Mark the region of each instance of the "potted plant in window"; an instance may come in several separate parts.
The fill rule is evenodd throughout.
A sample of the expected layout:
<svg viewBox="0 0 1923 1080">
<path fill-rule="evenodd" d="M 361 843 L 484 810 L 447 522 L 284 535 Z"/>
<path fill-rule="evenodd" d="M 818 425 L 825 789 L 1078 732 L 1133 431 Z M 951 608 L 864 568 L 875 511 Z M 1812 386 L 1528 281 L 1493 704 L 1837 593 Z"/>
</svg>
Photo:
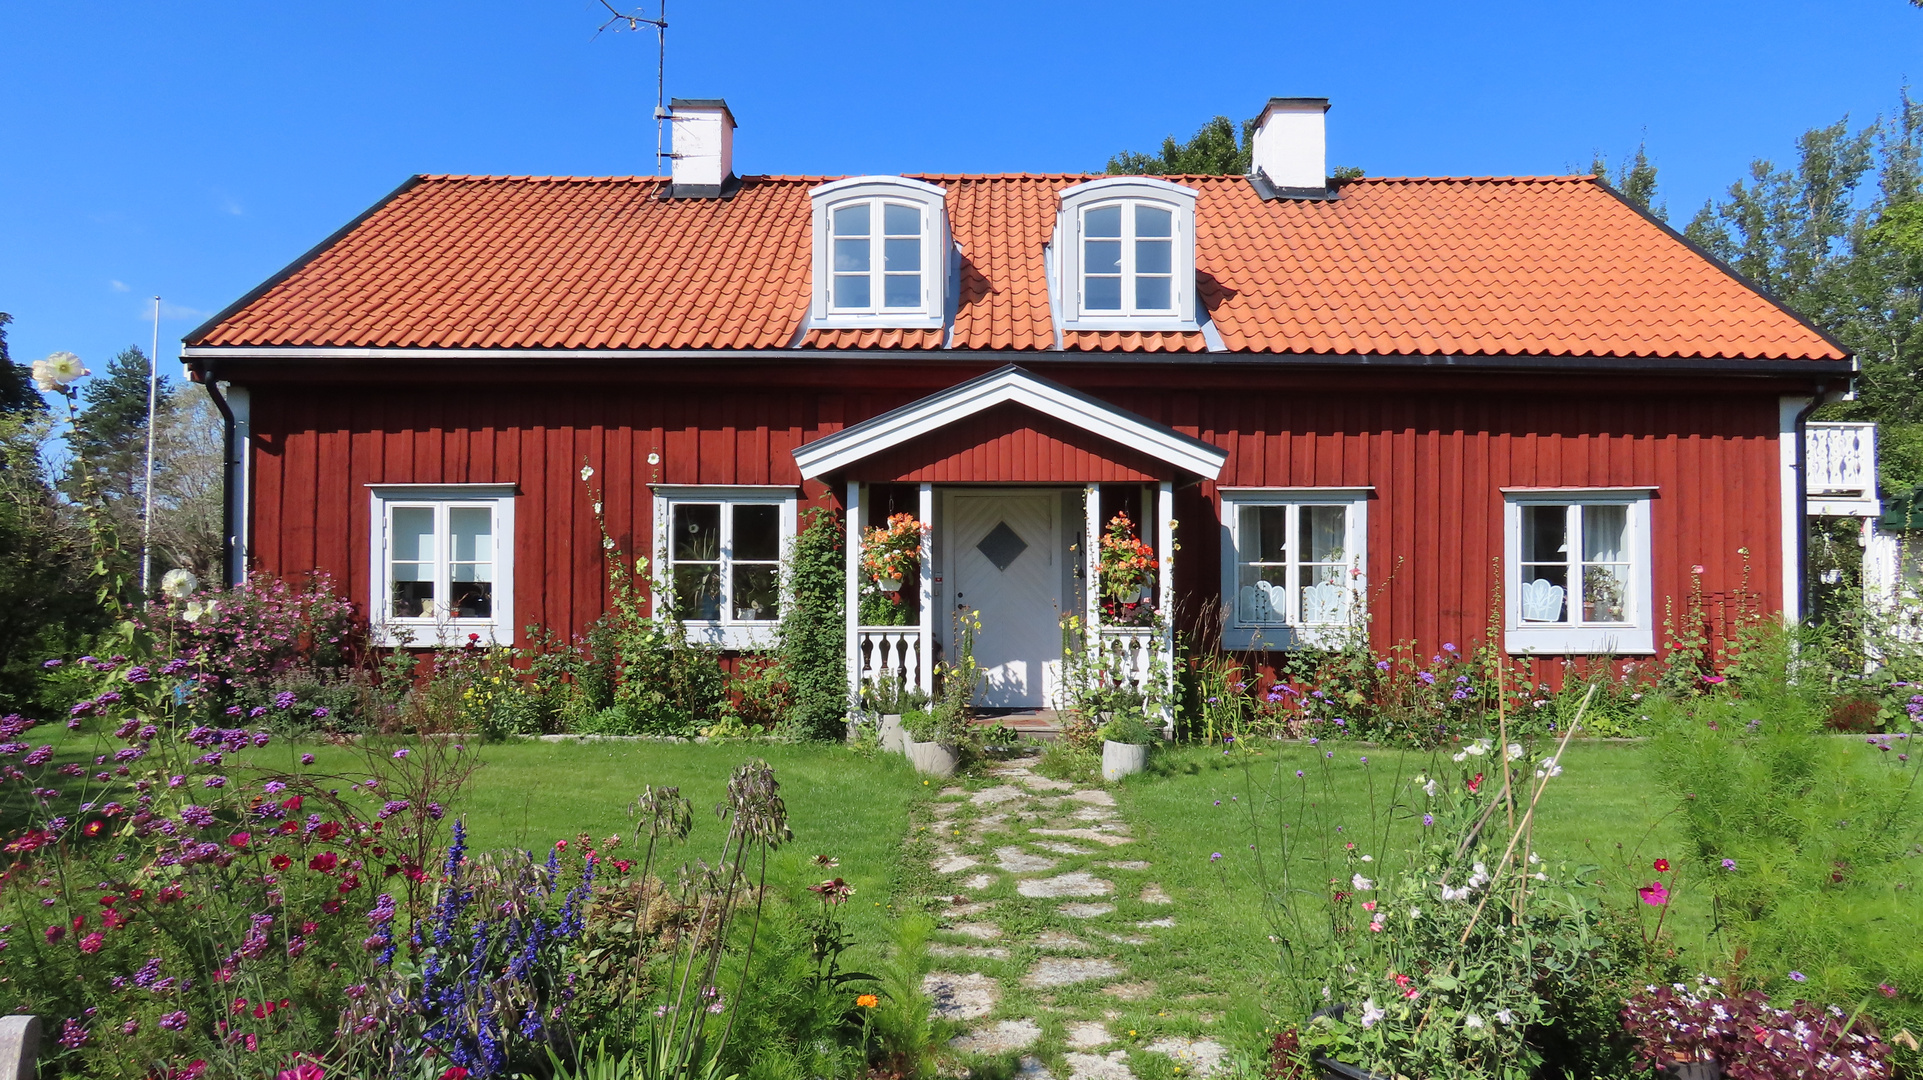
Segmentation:
<svg viewBox="0 0 1923 1080">
<path fill-rule="evenodd" d="M 1104 781 L 1111 781 L 1144 771 L 1149 744 L 1157 737 L 1154 730 L 1149 727 L 1139 707 L 1130 706 L 1117 710 L 1101 730 L 1103 745 L 1102 757 Z"/>
<path fill-rule="evenodd" d="M 1154 573 L 1159 565 L 1153 549 L 1137 536 L 1135 525 L 1124 511 L 1110 518 L 1100 542 L 1099 557 L 1099 585 L 1103 603 L 1104 621 L 1110 625 L 1145 626 L 1153 623 L 1155 610 L 1152 604 Z"/>
</svg>

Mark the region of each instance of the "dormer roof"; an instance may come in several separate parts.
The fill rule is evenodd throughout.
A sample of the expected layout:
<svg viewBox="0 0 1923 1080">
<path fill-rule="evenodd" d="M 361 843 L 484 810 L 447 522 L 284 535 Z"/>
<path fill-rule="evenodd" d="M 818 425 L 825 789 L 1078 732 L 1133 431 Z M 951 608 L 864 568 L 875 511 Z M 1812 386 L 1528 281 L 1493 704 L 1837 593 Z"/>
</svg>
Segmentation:
<svg viewBox="0 0 1923 1080">
<path fill-rule="evenodd" d="M 732 199 L 667 200 L 662 177 L 418 176 L 186 339 L 190 347 L 425 349 L 868 349 L 1203 351 L 1212 347 L 1201 333 L 1092 332 L 1059 334 L 1051 318 L 1046 258 L 1062 190 L 1094 176 L 1018 174 L 914 176 L 946 190 L 950 230 L 960 252 L 959 292 L 950 329 L 805 329 L 811 294 L 810 191 L 835 177 L 744 176 Z M 1196 193 L 1196 292 L 1223 350 L 1268 354 L 1845 360 L 1845 350 L 1590 177 L 1373 178 L 1346 182 L 1335 200 L 1263 200 L 1245 177 L 1168 177 Z"/>
</svg>

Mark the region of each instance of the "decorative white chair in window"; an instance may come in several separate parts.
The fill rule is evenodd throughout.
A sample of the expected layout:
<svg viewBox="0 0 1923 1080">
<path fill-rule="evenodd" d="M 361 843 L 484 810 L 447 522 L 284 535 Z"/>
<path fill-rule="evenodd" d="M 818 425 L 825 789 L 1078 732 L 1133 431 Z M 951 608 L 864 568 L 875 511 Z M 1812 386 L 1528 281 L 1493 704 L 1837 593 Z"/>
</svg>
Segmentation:
<svg viewBox="0 0 1923 1080">
<path fill-rule="evenodd" d="M 1522 617 L 1524 621 L 1541 622 L 1561 622 L 1565 591 L 1562 586 L 1553 584 L 1546 579 L 1537 579 L 1523 584 L 1521 591 Z"/>
<path fill-rule="evenodd" d="M 1323 582 L 1303 588 L 1303 623 L 1308 624 L 1337 624 L 1346 622 L 1347 592 L 1342 585 L 1332 582 Z"/>
<path fill-rule="evenodd" d="M 1284 620 L 1286 609 L 1285 591 L 1265 581 L 1258 581 L 1254 585 L 1241 587 L 1238 596 L 1238 606 L 1240 621 L 1245 624 L 1262 625 L 1279 623 Z"/>
</svg>

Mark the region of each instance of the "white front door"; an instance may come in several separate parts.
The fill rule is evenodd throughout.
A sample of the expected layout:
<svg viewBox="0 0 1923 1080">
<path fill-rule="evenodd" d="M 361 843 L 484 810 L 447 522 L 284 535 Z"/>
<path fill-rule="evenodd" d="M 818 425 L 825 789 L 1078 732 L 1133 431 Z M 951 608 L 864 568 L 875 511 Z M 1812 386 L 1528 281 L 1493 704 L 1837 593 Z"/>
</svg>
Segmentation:
<svg viewBox="0 0 1923 1080">
<path fill-rule="evenodd" d="M 1052 699 L 1060 670 L 1061 645 L 1060 614 L 1061 569 L 1055 558 L 1060 545 L 1059 518 L 1061 498 L 1058 492 L 950 490 L 945 504 L 946 550 L 952 573 L 951 615 L 969 609 L 979 613 L 981 627 L 973 652 L 985 678 L 974 703 L 987 707 L 1043 707 Z"/>
</svg>

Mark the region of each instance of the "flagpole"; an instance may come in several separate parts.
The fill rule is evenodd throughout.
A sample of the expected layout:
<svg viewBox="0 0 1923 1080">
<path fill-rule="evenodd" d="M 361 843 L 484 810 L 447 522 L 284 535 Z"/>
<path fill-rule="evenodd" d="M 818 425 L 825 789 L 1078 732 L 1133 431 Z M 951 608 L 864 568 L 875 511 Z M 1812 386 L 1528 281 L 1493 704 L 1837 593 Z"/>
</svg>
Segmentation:
<svg viewBox="0 0 1923 1080">
<path fill-rule="evenodd" d="M 154 304 L 152 350 L 149 357 L 150 364 L 147 409 L 145 474 L 143 496 L 141 573 L 140 588 L 143 605 L 151 594 L 150 583 L 151 561 L 151 523 L 153 511 L 153 488 L 155 437 L 155 423 L 157 407 L 158 345 L 161 297 L 155 295 Z"/>
</svg>

